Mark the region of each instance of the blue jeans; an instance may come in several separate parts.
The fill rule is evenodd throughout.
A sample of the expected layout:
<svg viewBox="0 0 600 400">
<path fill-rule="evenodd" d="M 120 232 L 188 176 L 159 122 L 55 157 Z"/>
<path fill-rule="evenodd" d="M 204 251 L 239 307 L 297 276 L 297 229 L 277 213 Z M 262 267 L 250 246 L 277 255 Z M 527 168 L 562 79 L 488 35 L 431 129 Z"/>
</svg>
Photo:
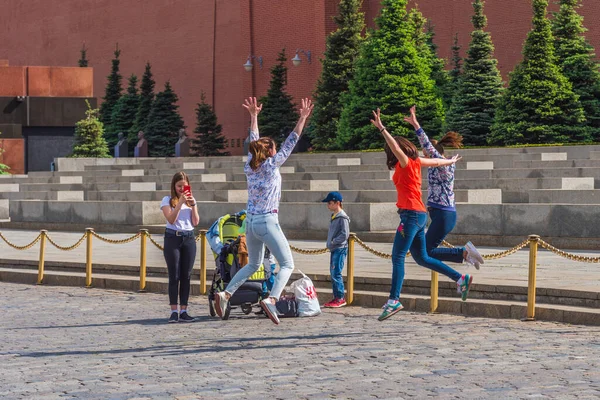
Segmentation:
<svg viewBox="0 0 600 400">
<path fill-rule="evenodd" d="M 395 236 L 392 253 L 392 282 L 389 299 L 395 300 L 399 299 L 402 286 L 405 274 L 405 260 L 407 252 L 410 250 L 413 258 L 417 264 L 447 276 L 454 281 L 458 281 L 462 276 L 460 273 L 438 260 L 429 256 L 426 251 L 425 228 L 428 213 L 410 210 L 399 210 L 401 221 Z"/>
<path fill-rule="evenodd" d="M 277 213 L 270 213 L 257 215 L 247 214 L 246 219 L 246 242 L 248 250 L 248 264 L 238 271 L 232 279 L 225 290 L 227 293 L 232 294 L 252 275 L 258 270 L 263 261 L 265 244 L 279 263 L 280 269 L 274 280 L 272 290 L 271 288 L 270 297 L 279 298 L 294 269 L 294 264 L 289 244 L 279 225 Z"/>
<path fill-rule="evenodd" d="M 452 230 L 456 226 L 457 215 L 456 211 L 449 211 L 433 207 L 428 208 L 431 221 L 426 233 L 426 245 L 427 253 L 432 257 L 438 260 L 459 263 L 463 263 L 463 257 L 464 247 L 449 248 L 439 247 L 444 239 Z"/>
<path fill-rule="evenodd" d="M 344 267 L 347 254 L 347 248 L 338 248 L 331 251 L 330 258 L 330 272 L 333 292 L 334 298 L 339 299 L 344 299 L 344 285 L 342 273 Z"/>
</svg>

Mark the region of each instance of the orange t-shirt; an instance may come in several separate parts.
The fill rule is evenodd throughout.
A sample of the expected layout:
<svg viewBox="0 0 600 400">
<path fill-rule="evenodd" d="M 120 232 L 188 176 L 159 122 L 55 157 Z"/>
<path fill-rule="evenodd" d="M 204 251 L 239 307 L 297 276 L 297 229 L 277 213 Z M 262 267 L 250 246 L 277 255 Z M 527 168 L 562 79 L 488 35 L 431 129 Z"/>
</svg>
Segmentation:
<svg viewBox="0 0 600 400">
<path fill-rule="evenodd" d="M 419 158 L 414 160 L 409 158 L 408 163 L 403 169 L 398 161 L 395 167 L 395 171 L 393 175 L 393 181 L 397 191 L 397 202 L 396 204 L 399 209 L 403 209 L 426 212 L 426 209 L 422 200 L 421 185 L 421 163 Z"/>
</svg>

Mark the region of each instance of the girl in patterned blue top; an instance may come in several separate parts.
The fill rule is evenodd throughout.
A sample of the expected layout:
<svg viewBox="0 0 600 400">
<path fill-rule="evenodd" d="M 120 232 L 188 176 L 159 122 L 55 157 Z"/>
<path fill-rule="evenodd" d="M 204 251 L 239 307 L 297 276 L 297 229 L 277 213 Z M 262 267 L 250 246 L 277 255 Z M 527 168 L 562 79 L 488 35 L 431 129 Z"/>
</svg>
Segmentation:
<svg viewBox="0 0 600 400">
<path fill-rule="evenodd" d="M 269 137 L 259 138 L 258 124 L 257 117 L 263 106 L 258 104 L 255 98 L 248 98 L 243 106 L 249 111 L 251 118 L 251 129 L 248 159 L 244 169 L 247 178 L 248 188 L 248 198 L 246 224 L 246 241 L 248 249 L 248 264 L 239 271 L 232 279 L 225 290 L 218 293 L 215 299 L 216 311 L 219 316 L 223 317 L 231 295 L 252 275 L 257 271 L 263 260 L 265 244 L 280 264 L 280 270 L 276 276 L 270 293 L 270 297 L 261 301 L 261 305 L 266 314 L 275 324 L 279 323 L 275 302 L 278 300 L 294 269 L 294 264 L 289 244 L 279 225 L 278 216 L 279 203 L 281 195 L 281 177 L 279 169 L 289 156 L 298 141 L 307 120 L 313 108 L 311 100 L 303 98 L 300 113 L 300 117 L 294 129 L 282 145 L 278 153 L 274 141 Z"/>
<path fill-rule="evenodd" d="M 472 264 L 478 269 L 484 261 L 480 254 L 471 242 L 467 242 L 464 247 L 448 248 L 439 248 L 440 244 L 456 225 L 457 216 L 455 207 L 454 184 L 455 164 L 447 166 L 433 167 L 428 168 L 428 193 L 427 206 L 431 222 L 426 234 L 426 250 L 429 255 L 441 261 L 446 261 L 458 263 L 466 262 Z M 410 110 L 410 116 L 403 119 L 413 126 L 425 156 L 429 158 L 439 158 L 444 159 L 444 146 L 457 148 L 462 147 L 462 136 L 455 132 L 449 132 L 439 141 L 430 141 L 418 122 L 416 116 L 416 109 L 414 105 Z"/>
</svg>

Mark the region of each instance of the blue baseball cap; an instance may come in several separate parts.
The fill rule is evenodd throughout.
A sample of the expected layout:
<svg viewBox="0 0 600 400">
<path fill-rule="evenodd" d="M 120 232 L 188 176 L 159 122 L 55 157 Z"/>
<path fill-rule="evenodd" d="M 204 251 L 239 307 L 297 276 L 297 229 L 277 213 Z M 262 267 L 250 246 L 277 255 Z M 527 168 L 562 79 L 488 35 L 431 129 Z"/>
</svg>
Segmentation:
<svg viewBox="0 0 600 400">
<path fill-rule="evenodd" d="M 322 202 L 337 201 L 342 202 L 343 200 L 341 193 L 334 191 L 335 192 L 330 192 L 324 200 L 322 200 Z"/>
</svg>

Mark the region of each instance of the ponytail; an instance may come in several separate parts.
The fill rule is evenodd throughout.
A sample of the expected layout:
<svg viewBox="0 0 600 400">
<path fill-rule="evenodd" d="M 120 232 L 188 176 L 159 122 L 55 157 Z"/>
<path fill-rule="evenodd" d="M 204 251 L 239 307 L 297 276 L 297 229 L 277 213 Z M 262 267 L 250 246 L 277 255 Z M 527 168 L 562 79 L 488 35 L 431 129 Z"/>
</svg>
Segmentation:
<svg viewBox="0 0 600 400">
<path fill-rule="evenodd" d="M 440 154 L 444 155 L 444 148 L 448 147 L 451 148 L 463 148 L 463 138 L 458 132 L 450 131 L 445 134 L 439 141 L 435 140 L 431 140 L 431 142 L 434 147 Z"/>
<path fill-rule="evenodd" d="M 274 142 L 271 138 L 265 137 L 249 143 L 249 150 L 252 156 L 250 163 L 251 169 L 255 171 L 266 159 L 270 157 L 270 149 L 274 147 Z"/>
</svg>

